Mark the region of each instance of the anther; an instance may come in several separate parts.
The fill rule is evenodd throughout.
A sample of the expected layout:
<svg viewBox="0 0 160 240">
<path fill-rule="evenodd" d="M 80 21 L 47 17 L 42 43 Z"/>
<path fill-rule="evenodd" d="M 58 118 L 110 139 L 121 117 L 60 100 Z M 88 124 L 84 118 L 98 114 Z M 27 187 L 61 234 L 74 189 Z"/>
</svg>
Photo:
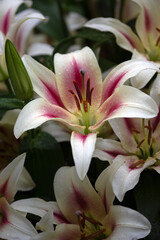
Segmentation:
<svg viewBox="0 0 160 240">
<path fill-rule="evenodd" d="M 137 167 L 142 164 L 144 164 L 144 160 L 141 160 L 137 161 L 137 162 L 132 164 L 130 167 L 132 169 Z"/>
<path fill-rule="evenodd" d="M 142 139 L 137 145 L 137 148 L 139 148 L 145 140 L 146 139 Z"/>
<path fill-rule="evenodd" d="M 82 102 L 82 96 L 79 88 L 76 81 L 74 79 L 73 83 L 76 91 L 79 98 L 80 102 Z"/>
<path fill-rule="evenodd" d="M 85 100 L 83 100 L 83 107 L 85 112 L 88 112 L 88 102 Z"/>
<path fill-rule="evenodd" d="M 79 101 L 77 97 L 72 90 L 68 90 L 72 95 L 73 96 L 78 109 L 78 110 L 82 109 L 80 107 L 80 105 Z"/>
</svg>

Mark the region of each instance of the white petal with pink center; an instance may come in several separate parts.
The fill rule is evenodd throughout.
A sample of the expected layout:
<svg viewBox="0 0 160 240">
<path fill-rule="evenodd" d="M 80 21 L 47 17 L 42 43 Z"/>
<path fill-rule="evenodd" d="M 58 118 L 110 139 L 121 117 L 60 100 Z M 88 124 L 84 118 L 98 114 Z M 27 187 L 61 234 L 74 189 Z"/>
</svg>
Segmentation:
<svg viewBox="0 0 160 240">
<path fill-rule="evenodd" d="M 121 22 L 117 19 L 109 18 L 100 18 L 100 17 L 91 20 L 84 24 L 85 27 L 87 27 L 107 32 L 107 31 L 112 33 L 116 36 L 117 44 L 121 46 L 123 48 L 129 51 L 133 52 L 133 51 L 135 48 L 139 50 L 140 51 L 144 51 L 143 47 L 141 43 L 141 42 L 137 36 L 132 30 L 130 27 L 125 24 Z"/>
<path fill-rule="evenodd" d="M 38 63 L 30 57 L 24 55 L 23 60 L 29 74 L 35 90 L 42 98 L 34 100 L 29 103 L 24 107 L 19 116 L 15 125 L 14 132 L 15 136 L 18 138 L 23 132 L 39 126 L 43 123 L 49 120 L 55 120 L 62 124 L 64 127 L 69 128 L 70 132 L 74 131 L 78 133 L 72 134 L 71 140 L 72 150 L 77 171 L 81 179 L 83 179 L 88 169 L 95 146 L 96 131 L 98 134 L 107 120 L 122 117 L 137 117 L 150 118 L 155 116 L 158 111 L 157 106 L 153 99 L 147 95 L 132 87 L 126 86 L 122 86 L 125 81 L 129 78 L 147 69 L 158 71 L 158 67 L 151 62 L 137 61 L 128 61 L 116 67 L 106 78 L 103 84 L 101 73 L 95 56 L 91 49 L 87 47 L 80 50 L 67 54 L 56 54 L 54 59 L 55 63 L 55 74 L 45 67 Z M 86 135 L 85 145 L 80 140 L 81 146 L 81 154 L 77 154 L 77 141 L 75 136 Z M 87 152 L 84 148 L 89 140 L 92 145 Z M 84 154 L 88 153 L 85 162 L 84 159 Z"/>
<path fill-rule="evenodd" d="M 0 174 L 0 195 L 5 197 L 8 202 L 12 202 L 17 191 L 17 183 L 18 181 L 23 168 L 24 163 L 26 154 L 25 153 L 20 155 L 16 158 L 4 169 L 3 170 Z"/>
<path fill-rule="evenodd" d="M 7 239 L 13 239 L 22 240 L 20 239 L 29 240 L 30 238 L 30 237 L 34 236 L 38 233 L 37 232 L 29 220 L 28 220 L 19 213 L 14 210 L 8 203 L 5 198 L 1 197 L 0 200 L 0 238 Z"/>
<path fill-rule="evenodd" d="M 116 172 L 114 176 L 112 184 L 114 192 L 119 201 L 122 201 L 125 193 L 129 190 L 134 188 L 134 186 L 138 183 L 141 172 L 146 168 L 153 165 L 156 161 L 156 160 L 152 158 L 148 158 L 147 161 L 143 162 L 140 160 L 135 156 L 117 156 L 114 160 L 115 162 L 124 161 L 123 165 L 120 166 Z M 111 164 L 110 168 L 114 167 Z"/>
<path fill-rule="evenodd" d="M 71 142 L 72 152 L 77 172 L 80 179 L 83 180 L 89 168 L 92 156 L 95 148 L 97 133 L 90 133 L 86 135 L 83 135 L 76 132 L 72 132 L 71 138 Z"/>
</svg>

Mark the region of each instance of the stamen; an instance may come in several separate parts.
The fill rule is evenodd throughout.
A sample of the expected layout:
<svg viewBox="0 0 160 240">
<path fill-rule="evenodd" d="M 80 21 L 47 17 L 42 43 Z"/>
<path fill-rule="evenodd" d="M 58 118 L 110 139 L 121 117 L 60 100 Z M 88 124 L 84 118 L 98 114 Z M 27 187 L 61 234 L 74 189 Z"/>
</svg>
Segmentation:
<svg viewBox="0 0 160 240">
<path fill-rule="evenodd" d="M 90 100 L 89 99 L 90 93 L 90 78 L 88 78 L 87 82 L 86 95 L 86 101 Z"/>
<path fill-rule="evenodd" d="M 88 102 L 85 100 L 83 100 L 83 107 L 85 112 L 88 112 Z"/>
<path fill-rule="evenodd" d="M 145 161 L 144 160 L 141 160 L 137 161 L 137 162 L 132 164 L 130 167 L 131 169 L 135 168 L 140 165 L 143 164 L 144 164 Z"/>
<path fill-rule="evenodd" d="M 75 88 L 80 101 L 81 103 L 82 101 L 82 96 L 79 88 L 75 80 L 73 82 Z"/>
<path fill-rule="evenodd" d="M 159 36 L 156 42 L 155 46 L 158 46 L 160 42 L 160 36 Z M 160 29 L 158 28 L 155 29 L 160 33 Z"/>
<path fill-rule="evenodd" d="M 150 120 L 148 122 L 149 133 L 148 131 L 148 145 L 150 145 L 152 137 L 152 128 Z"/>
<path fill-rule="evenodd" d="M 142 139 L 137 145 L 137 148 L 139 148 L 145 140 L 146 139 Z"/>
<path fill-rule="evenodd" d="M 73 96 L 78 109 L 78 110 L 82 109 L 80 107 L 80 105 L 79 101 L 77 97 L 72 90 L 68 90 L 72 95 Z"/>
<path fill-rule="evenodd" d="M 88 101 L 91 107 L 91 99 L 92 93 L 94 89 L 93 87 L 90 92 L 89 98 Z"/>
<path fill-rule="evenodd" d="M 81 240 L 83 239 L 84 240 L 92 239 L 99 235 L 105 231 L 105 229 L 101 229 L 103 230 L 100 230 L 89 235 L 85 237 L 81 238 Z"/>
</svg>

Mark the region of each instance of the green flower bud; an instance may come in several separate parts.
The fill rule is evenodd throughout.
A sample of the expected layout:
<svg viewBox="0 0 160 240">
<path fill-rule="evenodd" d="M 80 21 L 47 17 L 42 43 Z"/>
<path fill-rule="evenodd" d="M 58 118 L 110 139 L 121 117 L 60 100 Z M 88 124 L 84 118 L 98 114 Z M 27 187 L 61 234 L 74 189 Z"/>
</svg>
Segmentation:
<svg viewBox="0 0 160 240">
<path fill-rule="evenodd" d="M 15 47 L 11 41 L 9 40 L 6 41 L 5 49 L 6 63 L 9 75 L 10 80 L 12 85 L 13 90 L 17 98 L 25 101 L 30 99 L 31 98 L 32 98 L 33 93 L 33 89 L 31 81 L 26 69 Z"/>
</svg>

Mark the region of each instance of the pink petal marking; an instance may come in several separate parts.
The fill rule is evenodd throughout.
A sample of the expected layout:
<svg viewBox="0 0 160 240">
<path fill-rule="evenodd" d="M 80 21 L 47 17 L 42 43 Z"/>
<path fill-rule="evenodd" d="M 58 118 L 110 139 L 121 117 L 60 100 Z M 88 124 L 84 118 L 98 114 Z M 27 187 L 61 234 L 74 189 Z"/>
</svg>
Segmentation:
<svg viewBox="0 0 160 240">
<path fill-rule="evenodd" d="M 151 23 L 149 13 L 145 7 L 144 6 L 144 11 L 145 25 L 146 31 L 150 31 L 151 25 Z"/>
<path fill-rule="evenodd" d="M 103 95 L 103 99 L 104 99 L 103 101 L 107 99 L 107 98 L 111 96 L 121 80 L 125 75 L 127 72 L 122 72 L 124 73 L 120 73 L 120 74 L 113 77 L 113 80 L 111 75 L 111 79 L 108 79 L 108 83 L 110 84 L 107 84 L 108 86 L 107 85 L 106 90 Z"/>
<path fill-rule="evenodd" d="M 82 90 L 82 76 L 80 72 L 81 69 L 79 69 L 76 59 L 74 57 L 72 58 L 73 70 L 73 79 L 71 80 L 75 80 L 80 90 L 81 88 Z"/>
<path fill-rule="evenodd" d="M 108 154 L 112 157 L 114 158 L 119 155 L 127 155 L 122 152 L 116 151 L 108 151 L 104 150 L 102 151 Z"/>
<path fill-rule="evenodd" d="M 50 102 L 54 104 L 57 103 L 55 104 L 61 107 L 64 108 L 64 106 L 60 98 L 57 94 L 58 93 L 54 92 L 52 88 L 48 88 L 50 87 L 41 79 L 40 80 L 44 86 L 47 91 L 48 95 L 47 98 L 49 95 L 49 99 L 52 101 Z"/>
<path fill-rule="evenodd" d="M 9 9 L 5 16 L 3 21 L 2 24 L 2 31 L 4 34 L 5 36 L 7 33 L 9 28 L 10 18 L 11 9 Z"/>
<path fill-rule="evenodd" d="M 18 36 L 16 36 L 15 34 L 14 39 L 16 46 L 17 51 L 21 54 L 21 43 L 23 39 L 23 30 L 20 28 L 18 32 Z"/>
<path fill-rule="evenodd" d="M 0 186 L 0 197 L 5 196 L 3 197 L 7 198 L 6 194 L 7 195 L 6 191 L 7 192 L 8 183 L 9 179 L 8 179 L 3 183 L 4 184 Z"/>
<path fill-rule="evenodd" d="M 7 211 L 7 210 L 6 206 L 4 202 L 3 202 L 1 203 L 0 204 L 0 229 L 4 227 L 2 226 L 6 226 L 4 225 L 9 224 L 8 216 Z"/>
<path fill-rule="evenodd" d="M 88 204 L 86 200 L 84 195 L 79 190 L 78 192 L 78 188 L 77 190 L 73 183 L 72 181 L 73 196 L 70 197 L 73 198 L 75 202 L 76 202 L 80 209 L 76 209 L 79 210 L 86 210 L 88 208 Z"/>
<path fill-rule="evenodd" d="M 132 131 L 135 130 L 134 127 L 134 125 L 131 118 L 125 118 L 123 119 L 128 132 L 132 134 Z"/>
<path fill-rule="evenodd" d="M 57 219 L 59 223 L 64 223 L 69 224 L 70 222 L 66 219 L 62 213 L 58 212 L 53 212 L 53 216 Z"/>
<path fill-rule="evenodd" d="M 106 212 L 107 214 L 109 211 L 110 207 L 108 203 L 107 204 L 106 193 L 106 189 L 104 189 L 104 191 L 102 199 Z"/>
<path fill-rule="evenodd" d="M 120 31 L 120 32 L 128 41 L 133 48 L 136 48 L 135 44 L 131 38 L 125 33 Z"/>
</svg>

